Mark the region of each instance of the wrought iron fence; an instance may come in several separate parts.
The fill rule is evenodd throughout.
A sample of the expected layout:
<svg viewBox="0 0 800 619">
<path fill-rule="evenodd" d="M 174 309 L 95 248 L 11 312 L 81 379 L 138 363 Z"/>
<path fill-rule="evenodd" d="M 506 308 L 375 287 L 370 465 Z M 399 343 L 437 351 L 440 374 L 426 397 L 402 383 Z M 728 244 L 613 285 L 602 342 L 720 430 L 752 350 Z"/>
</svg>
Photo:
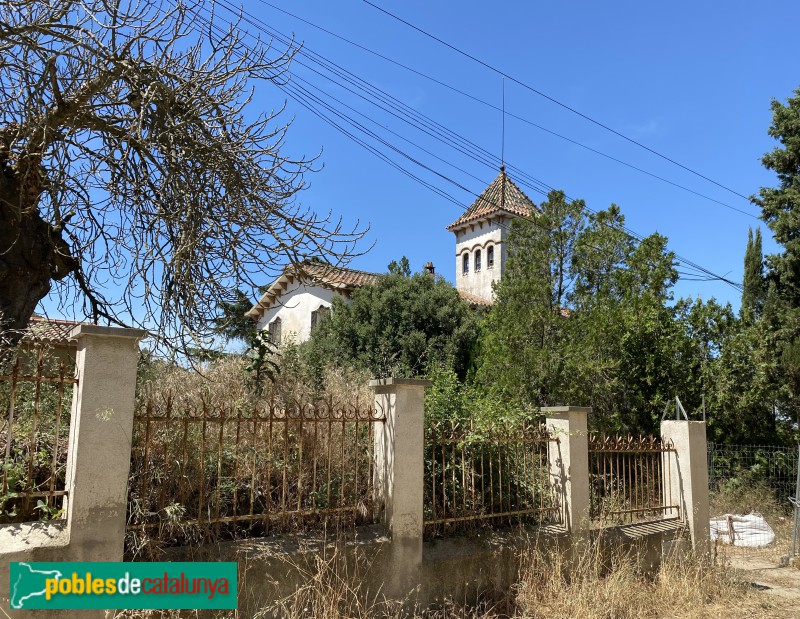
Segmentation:
<svg viewBox="0 0 800 619">
<path fill-rule="evenodd" d="M 550 435 L 543 425 L 522 423 L 511 426 L 499 424 L 489 428 L 476 428 L 472 423 L 443 422 L 427 427 L 425 438 L 424 520 L 426 537 L 443 535 L 479 525 L 497 525 L 518 523 L 541 524 L 556 524 L 562 521 L 560 498 L 552 483 L 549 467 L 549 451 L 557 445 L 558 439 Z"/>
<path fill-rule="evenodd" d="M 128 549 L 130 554 L 150 542 L 170 545 L 212 538 L 234 538 L 283 531 L 374 522 L 381 508 L 373 499 L 373 426 L 386 420 L 370 403 L 339 404 L 332 401 L 283 405 L 268 401 L 258 410 L 244 410 L 238 406 L 216 407 L 184 405 L 168 394 L 145 398 L 135 414 L 128 512 Z"/>
<path fill-rule="evenodd" d="M 0 365 L 0 434 L 0 456 L 3 460 L 0 475 L 0 523 L 8 523 L 55 519 L 63 516 L 67 452 L 72 391 L 77 381 L 74 377 L 74 363 L 70 354 L 59 355 L 47 346 L 22 346 L 11 359 Z"/>
<path fill-rule="evenodd" d="M 669 460 L 674 456 L 674 448 L 671 442 L 656 437 L 608 436 L 591 434 L 589 440 L 590 491 L 591 496 L 590 511 L 592 520 L 603 525 L 613 525 L 651 521 L 679 515 L 678 497 L 672 497 Z"/>
</svg>

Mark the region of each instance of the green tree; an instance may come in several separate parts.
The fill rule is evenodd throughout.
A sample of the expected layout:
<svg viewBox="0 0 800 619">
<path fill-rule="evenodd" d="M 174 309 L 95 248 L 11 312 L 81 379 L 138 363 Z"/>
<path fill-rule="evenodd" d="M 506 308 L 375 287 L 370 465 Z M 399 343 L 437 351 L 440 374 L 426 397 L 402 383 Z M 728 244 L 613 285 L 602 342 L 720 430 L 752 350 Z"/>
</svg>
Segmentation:
<svg viewBox="0 0 800 619">
<path fill-rule="evenodd" d="M 618 328 L 620 332 L 618 377 L 622 387 L 614 406 L 606 411 L 607 421 L 601 415 L 597 421 L 617 430 L 652 433 L 658 430 L 658 421 L 665 402 L 674 395 L 678 362 L 677 347 L 680 329 L 675 318 L 675 310 L 670 304 L 673 299 L 672 289 L 678 277 L 674 254 L 667 250 L 667 238 L 656 233 L 644 238 L 630 253 L 618 271 L 620 296 L 619 309 L 621 324 Z"/>
<path fill-rule="evenodd" d="M 778 179 L 778 186 L 761 188 L 758 195 L 751 199 L 762 208 L 762 218 L 773 232 L 775 239 L 784 249 L 781 253 L 769 256 L 767 260 L 772 275 L 778 283 L 778 291 L 795 307 L 800 306 L 800 89 L 784 104 L 776 100 L 772 100 L 773 121 L 767 133 L 781 144 L 762 157 L 764 167 L 775 172 Z"/>
<path fill-rule="evenodd" d="M 779 417 L 800 420 L 800 88 L 784 104 L 776 100 L 772 101 L 773 118 L 768 133 L 781 144 L 762 157 L 762 165 L 776 173 L 778 182 L 777 187 L 764 187 L 751 199 L 762 208 L 762 218 L 768 225 L 783 250 L 766 258 L 768 284 L 763 313 L 768 329 L 764 333 L 764 345 L 775 360 L 773 383 Z"/>
<path fill-rule="evenodd" d="M 411 269 L 409 261 L 407 257 L 403 256 L 399 261 L 392 261 L 388 266 L 388 272 L 391 274 L 409 277 L 411 276 Z"/>
<path fill-rule="evenodd" d="M 400 269 L 378 277 L 375 285 L 356 289 L 348 301 L 334 296 L 331 315 L 317 327 L 310 341 L 302 346 L 311 367 L 321 368 L 326 364 L 352 365 L 368 370 L 376 377 L 393 376 L 409 377 L 424 376 L 432 367 L 439 366 L 451 369 L 461 378 L 465 376 L 470 365 L 478 330 L 479 314 L 460 298 L 457 291 L 442 277 L 419 273 L 407 276 L 400 260 Z"/>
<path fill-rule="evenodd" d="M 252 308 L 253 303 L 249 296 L 242 291 L 238 289 L 234 293 L 234 300 L 230 302 L 222 301 L 218 303 L 218 314 L 214 321 L 214 332 L 224 338 L 226 342 L 237 341 L 243 342 L 249 345 L 253 342 L 257 332 L 257 322 L 244 315 Z"/>
<path fill-rule="evenodd" d="M 666 248 L 666 238 L 655 233 L 636 244 L 624 229 L 624 219 L 617 205 L 593 215 L 587 215 L 581 202 L 566 204 L 561 193 L 553 193 L 541 207 L 543 213 L 515 221 L 509 236 L 509 263 L 503 278 L 496 288 L 496 301 L 482 329 L 479 378 L 487 389 L 501 393 L 524 409 L 560 403 L 591 405 L 594 409 L 593 422 L 598 429 L 643 432 L 655 432 L 663 407 L 680 382 L 680 354 L 681 330 L 672 301 L 672 288 L 677 279 L 674 256 Z"/>
<path fill-rule="evenodd" d="M 766 294 L 766 282 L 764 276 L 764 266 L 761 231 L 757 227 L 754 235 L 751 227 L 748 233 L 748 239 L 744 262 L 743 289 L 741 303 L 741 316 L 750 321 L 759 318 L 762 312 Z"/>
<path fill-rule="evenodd" d="M 540 211 L 513 221 L 508 239 L 508 261 L 503 277 L 495 288 L 495 303 L 483 326 L 481 341 L 480 381 L 524 406 L 535 407 L 552 404 L 562 395 L 559 391 L 567 366 L 564 357 L 559 354 L 565 336 L 565 313 L 568 308 L 568 296 L 574 282 L 571 266 L 578 236 L 585 224 L 583 201 L 568 201 L 562 191 L 552 191 L 540 206 Z"/>
</svg>

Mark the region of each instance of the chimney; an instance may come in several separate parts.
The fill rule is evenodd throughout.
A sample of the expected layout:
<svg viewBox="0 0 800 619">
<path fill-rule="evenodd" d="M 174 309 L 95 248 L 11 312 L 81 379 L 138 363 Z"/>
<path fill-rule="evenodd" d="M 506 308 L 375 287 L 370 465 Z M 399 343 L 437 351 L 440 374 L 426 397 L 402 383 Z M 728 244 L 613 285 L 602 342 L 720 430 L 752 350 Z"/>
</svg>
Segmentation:
<svg viewBox="0 0 800 619">
<path fill-rule="evenodd" d="M 428 261 L 424 267 L 424 271 L 426 275 L 431 276 L 431 277 L 435 275 L 435 268 L 432 262 Z"/>
</svg>

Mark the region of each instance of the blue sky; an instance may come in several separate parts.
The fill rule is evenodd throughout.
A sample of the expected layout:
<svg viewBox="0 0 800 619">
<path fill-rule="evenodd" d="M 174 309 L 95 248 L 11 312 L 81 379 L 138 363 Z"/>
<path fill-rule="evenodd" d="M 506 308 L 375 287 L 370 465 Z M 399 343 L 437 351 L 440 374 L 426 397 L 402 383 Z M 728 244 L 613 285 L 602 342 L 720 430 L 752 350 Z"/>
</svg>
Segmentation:
<svg viewBox="0 0 800 619">
<path fill-rule="evenodd" d="M 760 157 L 777 144 L 767 135 L 772 97 L 783 101 L 800 85 L 799 2 L 788 1 L 707 3 L 679 0 L 660 4 L 636 2 L 434 2 L 386 0 L 380 6 L 555 99 L 747 197 L 777 179 L 760 165 Z M 361 249 L 373 248 L 350 266 L 384 272 L 389 262 L 405 254 L 417 271 L 429 260 L 452 282 L 455 273 L 454 236 L 445 230 L 497 174 L 501 147 L 501 112 L 504 82 L 498 74 L 409 28 L 360 0 L 246 0 L 242 27 L 257 36 L 259 21 L 305 46 L 292 65 L 288 89 L 304 86 L 338 110 L 354 116 L 387 142 L 379 145 L 346 123 L 345 127 L 424 182 L 448 194 L 448 200 L 387 164 L 316 116 L 272 82 L 255 83 L 252 115 L 287 105 L 284 119 L 294 118 L 283 149 L 289 156 L 319 156 L 320 171 L 309 176 L 310 187 L 299 196 L 305 206 L 371 227 Z M 544 197 L 529 187 L 533 179 L 582 199 L 595 211 L 618 203 L 630 228 L 644 236 L 656 231 L 668 236 L 670 249 L 716 273 L 740 282 L 748 226 L 762 226 L 767 253 L 776 249 L 769 231 L 760 221 L 626 167 L 528 124 L 533 123 L 755 216 L 760 213 L 748 201 L 634 145 L 511 81 L 505 80 L 505 157 L 512 178 L 538 203 Z M 359 96 L 360 89 L 331 82 L 318 60 L 333 62 L 393 98 L 391 102 L 438 124 L 424 134 Z M 676 295 L 711 297 L 739 306 L 739 292 L 723 282 L 680 280 Z M 340 40 L 269 5 L 296 15 L 468 94 L 470 98 Z M 214 11 L 219 24 L 232 18 L 226 0 L 217 0 Z M 482 154 L 468 155 L 451 148 L 455 140 L 467 140 Z M 456 135 L 442 142 L 428 134 L 446 130 Z M 50 298 L 43 305 L 50 315 L 59 314 Z M 263 285 L 273 278 L 265 272 Z"/>
<path fill-rule="evenodd" d="M 797 39 L 800 5 L 792 2 L 642 3 L 423 2 L 390 0 L 379 5 L 527 84 L 746 196 L 775 183 L 775 177 L 760 166 L 760 156 L 776 144 L 768 135 L 771 97 L 785 100 L 800 83 Z M 740 282 L 748 226 L 764 225 L 757 220 L 627 168 L 507 116 L 504 157 L 512 165 L 598 210 L 618 203 L 632 229 L 644 235 L 657 231 L 668 236 L 672 250 L 718 273 Z M 452 281 L 455 267 L 453 237 L 444 228 L 459 216 L 459 207 L 398 172 L 289 99 L 288 111 L 295 116 L 285 147 L 295 154 L 321 154 L 322 171 L 310 177 L 311 185 L 301 200 L 319 211 L 331 210 L 349 222 L 369 222 L 373 249 L 352 266 L 381 272 L 391 260 L 406 254 L 416 270 L 430 259 Z M 256 0 L 247 2 L 244 10 L 282 32 L 291 33 L 310 50 L 332 61 L 499 157 L 502 114 L 325 34 Z M 502 77 L 412 30 L 359 0 L 324 2 L 316 0 L 269 0 L 273 4 L 493 104 L 502 105 Z M 633 145 L 510 81 L 506 81 L 506 111 L 756 216 L 759 211 L 743 199 Z M 466 192 L 405 161 L 422 177 L 445 189 L 465 207 L 497 173 L 496 167 L 484 165 L 411 128 L 296 63 L 291 71 L 403 137 L 388 134 L 391 142 L 470 190 Z M 681 281 L 676 293 L 739 303 L 739 292 L 721 282 Z M 256 104 L 266 109 L 278 106 L 286 96 L 270 85 L 258 86 Z M 433 155 L 421 153 L 402 139 L 410 139 Z M 766 250 L 775 249 L 765 228 Z M 536 202 L 543 196 L 527 190 Z"/>
</svg>

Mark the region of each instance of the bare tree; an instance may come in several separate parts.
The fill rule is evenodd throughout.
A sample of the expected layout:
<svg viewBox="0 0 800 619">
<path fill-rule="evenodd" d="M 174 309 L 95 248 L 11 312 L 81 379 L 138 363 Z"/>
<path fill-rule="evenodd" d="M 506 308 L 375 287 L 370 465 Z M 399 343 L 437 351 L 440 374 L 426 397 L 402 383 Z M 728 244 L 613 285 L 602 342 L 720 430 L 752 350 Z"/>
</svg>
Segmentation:
<svg viewBox="0 0 800 619">
<path fill-rule="evenodd" d="M 218 301 L 235 301 L 237 288 L 251 288 L 275 272 L 279 266 L 315 254 L 337 265 L 349 262 L 364 231 L 343 228 L 342 221 L 303 207 L 296 200 L 312 161 L 284 155 L 287 123 L 280 120 L 280 111 L 249 115 L 255 80 L 285 81 L 293 49 L 274 52 L 269 45 L 253 45 L 236 26 L 198 32 L 202 2 L 159 3 L 149 0 L 3 0 L 0 9 L 0 338 L 15 342 L 40 300 L 52 292 L 65 304 L 79 303 L 90 320 L 144 326 L 178 350 L 209 335 Z"/>
</svg>

